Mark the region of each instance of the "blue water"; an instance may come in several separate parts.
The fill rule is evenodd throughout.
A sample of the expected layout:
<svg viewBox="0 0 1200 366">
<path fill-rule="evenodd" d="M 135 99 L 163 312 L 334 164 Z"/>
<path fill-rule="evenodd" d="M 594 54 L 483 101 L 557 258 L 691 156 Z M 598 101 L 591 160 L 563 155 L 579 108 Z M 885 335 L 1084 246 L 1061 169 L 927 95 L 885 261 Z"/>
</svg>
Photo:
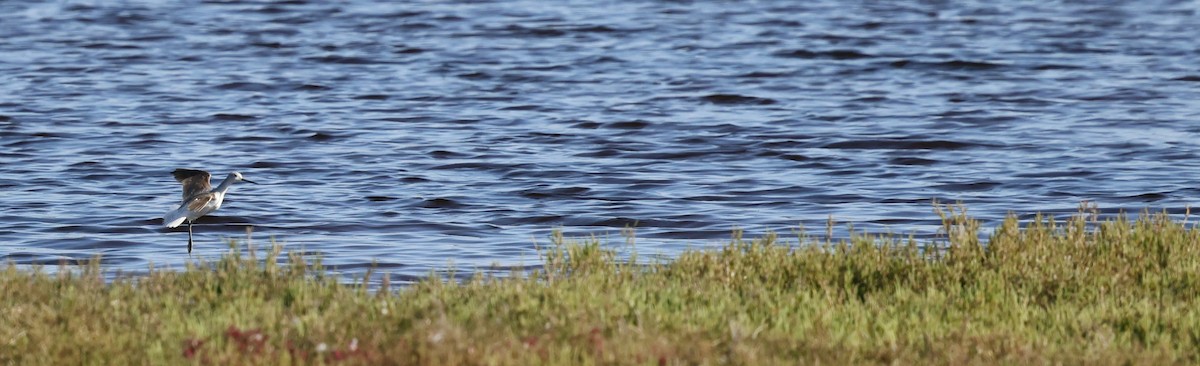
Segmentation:
<svg viewBox="0 0 1200 366">
<path fill-rule="evenodd" d="M 860 230 L 933 236 L 938 225 L 930 200 L 963 201 L 975 216 L 993 223 L 1009 213 L 1072 213 L 1081 200 L 1096 202 L 1105 213 L 1163 209 L 1180 212 L 1198 196 L 1200 118 L 1200 5 L 1193 1 L 1060 2 L 950 1 L 627 1 L 332 2 L 286 1 L 0 1 L 0 260 L 21 264 L 49 264 L 101 254 L 110 267 L 136 272 L 154 265 L 178 268 L 190 258 L 214 258 L 227 250 L 223 238 L 245 238 L 248 226 L 260 246 L 272 239 L 352 274 L 374 265 L 403 279 L 437 270 L 537 265 L 535 250 L 556 227 L 572 236 L 595 235 L 614 246 L 624 245 L 621 227 L 637 226 L 637 251 L 664 255 L 721 244 L 735 226 L 754 234 L 805 227 L 822 236 L 827 218 Z M 217 178 L 235 170 L 264 185 L 235 185 L 221 210 L 197 223 L 197 251 L 188 257 L 184 229 L 162 229 L 160 216 L 178 202 L 180 189 L 169 173 L 177 167 L 211 170 Z"/>
</svg>

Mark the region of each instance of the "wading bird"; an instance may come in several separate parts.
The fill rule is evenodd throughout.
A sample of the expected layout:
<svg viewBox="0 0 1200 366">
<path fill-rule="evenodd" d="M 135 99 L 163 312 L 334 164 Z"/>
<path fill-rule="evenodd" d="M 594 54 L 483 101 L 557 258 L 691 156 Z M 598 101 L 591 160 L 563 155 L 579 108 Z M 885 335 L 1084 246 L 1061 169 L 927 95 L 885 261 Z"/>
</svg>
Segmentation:
<svg viewBox="0 0 1200 366">
<path fill-rule="evenodd" d="M 182 183 L 183 193 L 183 200 L 179 207 L 165 214 L 163 218 L 163 225 L 168 228 L 174 228 L 187 221 L 189 234 L 188 243 L 188 253 L 190 254 L 193 246 L 192 231 L 193 222 L 197 219 L 220 208 L 227 191 L 234 182 L 241 181 L 258 184 L 246 179 L 238 172 L 232 172 L 223 180 L 217 188 L 211 190 L 210 173 L 201 170 L 177 169 L 172 172 L 175 179 Z"/>
</svg>

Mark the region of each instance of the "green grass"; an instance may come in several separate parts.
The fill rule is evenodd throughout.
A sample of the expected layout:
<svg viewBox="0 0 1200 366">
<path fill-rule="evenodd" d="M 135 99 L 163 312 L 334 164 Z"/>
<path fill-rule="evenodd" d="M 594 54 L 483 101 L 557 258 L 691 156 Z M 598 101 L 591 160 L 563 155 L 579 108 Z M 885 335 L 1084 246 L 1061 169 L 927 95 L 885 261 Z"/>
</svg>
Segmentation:
<svg viewBox="0 0 1200 366">
<path fill-rule="evenodd" d="M 1009 217 L 980 245 L 979 224 L 955 206 L 938 209 L 944 223 L 943 249 L 924 251 L 911 240 L 863 235 L 838 243 L 801 236 L 786 241 L 772 235 L 750 240 L 737 237 L 720 249 L 688 251 L 665 263 L 629 264 L 595 239 L 568 240 L 557 234 L 553 246 L 543 249 L 545 268 L 500 279 L 483 276 L 457 283 L 434 277 L 410 286 L 369 291 L 329 275 L 311 259 L 292 255 L 286 265 L 233 253 L 213 263 L 104 282 L 100 262 L 49 274 L 9 267 L 0 271 L 0 364 L 496 364 L 501 365 L 570 364 L 1200 364 L 1200 232 L 1159 213 L 1099 222 L 1085 214 L 1062 221 L 1042 216 L 1023 224 Z M 263 257 L 276 258 L 278 245 Z"/>
</svg>

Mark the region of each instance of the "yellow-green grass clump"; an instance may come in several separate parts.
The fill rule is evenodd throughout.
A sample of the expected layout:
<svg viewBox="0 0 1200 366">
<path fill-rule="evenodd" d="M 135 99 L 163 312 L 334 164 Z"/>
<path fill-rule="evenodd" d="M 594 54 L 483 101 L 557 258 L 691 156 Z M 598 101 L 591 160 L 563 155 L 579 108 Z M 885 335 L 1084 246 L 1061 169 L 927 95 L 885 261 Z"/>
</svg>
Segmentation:
<svg viewBox="0 0 1200 366">
<path fill-rule="evenodd" d="M 1062 222 L 1041 216 L 1024 224 L 1010 216 L 981 244 L 978 222 L 953 209 L 942 211 L 945 239 L 940 250 L 924 250 L 911 240 L 862 236 L 836 243 L 805 238 L 787 244 L 773 235 L 747 241 L 737 237 L 720 249 L 688 251 L 665 263 L 632 264 L 594 240 L 570 241 L 556 237 L 555 246 L 543 250 L 544 268 L 503 278 L 477 277 L 467 281 L 447 281 L 435 276 L 405 288 L 369 290 L 339 281 L 297 254 L 283 264 L 233 253 L 214 263 L 103 282 L 100 263 L 50 274 L 8 267 L 0 272 L 0 364 L 497 364 L 983 364 L 1194 364 L 1200 361 L 1200 231 L 1162 214 L 1097 222 L 1082 215 Z M 266 258 L 276 258 L 278 246 Z"/>
</svg>

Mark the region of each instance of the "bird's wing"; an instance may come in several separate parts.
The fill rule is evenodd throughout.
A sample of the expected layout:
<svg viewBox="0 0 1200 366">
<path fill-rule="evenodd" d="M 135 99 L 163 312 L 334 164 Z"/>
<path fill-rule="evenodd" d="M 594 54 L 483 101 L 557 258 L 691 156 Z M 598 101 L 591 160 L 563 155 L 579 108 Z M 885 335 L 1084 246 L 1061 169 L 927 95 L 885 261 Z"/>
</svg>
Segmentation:
<svg viewBox="0 0 1200 366">
<path fill-rule="evenodd" d="M 191 197 L 190 199 L 184 201 L 184 205 L 187 206 L 188 210 L 194 212 L 199 212 L 215 197 L 215 193 L 210 192 L 206 192 Z"/>
<path fill-rule="evenodd" d="M 172 173 L 176 180 L 182 183 L 183 193 L 183 199 L 186 200 L 190 197 L 207 192 L 211 189 L 210 179 L 211 175 L 207 171 L 186 169 L 175 169 Z"/>
</svg>

